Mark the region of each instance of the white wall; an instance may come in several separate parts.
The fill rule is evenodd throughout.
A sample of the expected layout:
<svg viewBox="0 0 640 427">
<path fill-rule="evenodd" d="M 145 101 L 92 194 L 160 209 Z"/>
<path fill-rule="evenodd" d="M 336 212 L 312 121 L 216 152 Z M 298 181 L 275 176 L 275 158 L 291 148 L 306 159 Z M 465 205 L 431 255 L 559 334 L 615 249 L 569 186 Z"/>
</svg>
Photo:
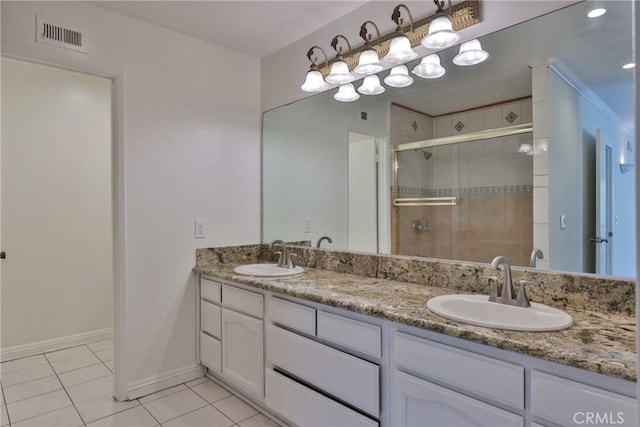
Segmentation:
<svg viewBox="0 0 640 427">
<path fill-rule="evenodd" d="M 2 261 L 2 358 L 23 355 L 19 351 L 43 341 L 58 340 L 76 335 L 100 332 L 112 328 L 114 279 L 112 191 L 111 80 L 21 61 L 2 58 L 2 211 L 3 233 L 2 248 L 8 252 L 8 258 Z"/>
<path fill-rule="evenodd" d="M 303 81 L 310 64 L 306 56 L 308 49 L 315 44 L 324 48 L 330 60 L 335 54 L 329 43 L 335 35 L 342 34 L 348 38 L 354 48 L 364 43 L 358 34 L 361 24 L 366 20 L 372 20 L 378 25 L 382 34 L 395 30 L 395 25 L 390 18 L 392 11 L 399 2 L 387 1 L 371 1 L 308 36 L 294 42 L 285 48 L 262 59 L 262 87 L 262 110 L 266 111 L 310 95 L 299 89 Z M 482 22 L 461 31 L 462 42 L 499 30 L 567 6 L 577 2 L 572 0 L 556 0 L 550 1 L 528 0 L 513 1 L 501 0 L 486 0 L 481 3 L 481 16 Z M 418 1 L 403 2 L 409 7 L 415 20 L 434 14 L 436 10 L 434 2 Z M 423 55 L 428 52 L 423 48 L 418 46 L 415 50 Z"/>
<path fill-rule="evenodd" d="M 73 67 L 106 72 L 119 76 L 117 121 L 124 165 L 124 248 L 125 330 L 127 349 L 120 374 L 128 384 L 196 364 L 195 280 L 192 269 L 195 264 L 195 249 L 221 245 L 254 243 L 260 240 L 260 62 L 256 59 L 81 2 L 2 2 L 2 53 Z M 85 29 L 90 52 L 84 54 L 34 43 L 35 14 Z M 207 239 L 194 240 L 194 219 L 207 220 Z"/>
<path fill-rule="evenodd" d="M 324 103 L 319 97 L 329 98 L 332 94 L 324 93 L 294 104 L 275 109 L 264 114 L 263 150 L 263 239 L 266 243 L 277 238 L 290 241 L 311 240 L 314 244 L 320 236 L 331 236 L 333 244 L 325 246 L 335 248 L 347 248 L 347 218 L 348 140 L 349 130 L 383 138 L 387 137 L 389 120 L 388 105 L 363 96 L 357 102 L 341 103 L 328 98 Z M 311 233 L 305 233 L 303 227 L 305 218 L 311 218 Z M 360 120 L 360 111 L 368 112 L 368 120 Z M 333 108 L 329 109 L 323 107 L 330 102 Z M 332 126 L 323 126 L 331 122 Z"/>
</svg>

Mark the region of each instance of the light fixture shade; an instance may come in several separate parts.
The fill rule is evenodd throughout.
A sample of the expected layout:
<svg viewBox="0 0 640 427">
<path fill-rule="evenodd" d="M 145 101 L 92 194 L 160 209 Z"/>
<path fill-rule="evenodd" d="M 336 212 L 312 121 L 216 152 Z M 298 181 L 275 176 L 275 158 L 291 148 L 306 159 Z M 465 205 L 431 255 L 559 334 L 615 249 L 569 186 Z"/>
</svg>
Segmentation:
<svg viewBox="0 0 640 427">
<path fill-rule="evenodd" d="M 421 44 L 423 46 L 430 49 L 443 49 L 455 45 L 460 40 L 460 36 L 453 30 L 451 21 L 448 16 L 444 15 L 435 18 L 429 25 L 428 34 L 422 39 Z"/>
<path fill-rule="evenodd" d="M 324 78 L 321 72 L 317 70 L 309 70 L 306 76 L 305 81 L 301 87 L 303 91 L 312 93 L 321 91 L 326 90 L 329 86 L 324 80 Z"/>
<path fill-rule="evenodd" d="M 380 84 L 380 78 L 376 75 L 370 75 L 365 78 L 362 85 L 358 88 L 358 92 L 364 95 L 377 95 L 385 92 L 385 88 Z"/>
<path fill-rule="evenodd" d="M 358 100 L 361 96 L 356 92 L 352 83 L 348 83 L 340 86 L 338 91 L 334 95 L 334 99 L 341 102 L 352 102 Z"/>
<path fill-rule="evenodd" d="M 404 65 L 400 65 L 392 68 L 390 74 L 384 79 L 384 83 L 392 87 L 400 88 L 410 86 L 415 80 L 410 76 L 408 72 L 408 68 Z"/>
<path fill-rule="evenodd" d="M 422 58 L 421 62 L 412 69 L 412 73 L 422 78 L 431 79 L 438 78 L 444 76 L 446 72 L 445 68 L 441 65 L 439 56 L 437 54 L 433 54 Z"/>
<path fill-rule="evenodd" d="M 452 62 L 457 65 L 462 66 L 469 66 L 478 64 L 483 62 L 489 57 L 489 53 L 482 49 L 481 43 L 477 38 L 460 45 L 459 53 L 453 58 Z"/>
<path fill-rule="evenodd" d="M 329 75 L 325 79 L 327 83 L 336 84 L 344 84 L 349 83 L 355 80 L 355 78 L 349 71 L 347 63 L 343 60 L 336 60 L 331 66 Z"/>
<path fill-rule="evenodd" d="M 390 44 L 389 51 L 383 59 L 386 61 L 393 63 L 402 63 L 407 62 L 414 59 L 418 57 L 418 54 L 411 48 L 411 44 L 409 38 L 405 35 L 399 35 L 391 40 Z"/>
<path fill-rule="evenodd" d="M 383 70 L 383 66 L 379 59 L 377 51 L 373 49 L 367 49 L 362 51 L 360 55 L 358 65 L 354 68 L 354 72 L 358 74 L 365 75 L 371 75 Z"/>
</svg>

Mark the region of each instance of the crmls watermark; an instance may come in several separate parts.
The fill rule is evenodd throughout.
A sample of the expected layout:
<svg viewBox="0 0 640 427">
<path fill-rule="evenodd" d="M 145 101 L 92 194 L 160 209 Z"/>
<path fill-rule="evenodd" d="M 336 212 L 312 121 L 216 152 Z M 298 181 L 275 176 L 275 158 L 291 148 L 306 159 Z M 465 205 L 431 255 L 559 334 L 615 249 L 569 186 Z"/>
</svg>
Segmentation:
<svg viewBox="0 0 640 427">
<path fill-rule="evenodd" d="M 619 425 L 624 424 L 624 412 L 576 412 L 573 416 L 573 422 L 577 425 Z"/>
</svg>

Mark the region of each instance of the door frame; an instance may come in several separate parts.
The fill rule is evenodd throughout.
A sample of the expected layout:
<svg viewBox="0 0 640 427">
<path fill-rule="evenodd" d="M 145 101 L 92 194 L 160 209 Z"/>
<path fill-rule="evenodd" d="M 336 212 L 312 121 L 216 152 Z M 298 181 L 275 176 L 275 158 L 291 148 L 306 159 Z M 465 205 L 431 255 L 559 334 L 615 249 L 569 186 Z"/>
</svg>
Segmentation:
<svg viewBox="0 0 640 427">
<path fill-rule="evenodd" d="M 128 377 L 125 362 L 127 358 L 126 337 L 126 288 L 125 205 L 125 162 L 124 139 L 124 101 L 125 73 L 121 70 L 116 70 L 99 67 L 89 68 L 87 64 L 77 63 L 68 64 L 52 60 L 41 60 L 32 58 L 27 54 L 9 54 L 2 52 L 1 57 L 48 66 L 112 80 L 111 108 L 112 126 L 112 200 L 114 250 L 114 297 L 113 332 L 114 354 L 114 396 L 118 402 L 128 399 Z"/>
</svg>

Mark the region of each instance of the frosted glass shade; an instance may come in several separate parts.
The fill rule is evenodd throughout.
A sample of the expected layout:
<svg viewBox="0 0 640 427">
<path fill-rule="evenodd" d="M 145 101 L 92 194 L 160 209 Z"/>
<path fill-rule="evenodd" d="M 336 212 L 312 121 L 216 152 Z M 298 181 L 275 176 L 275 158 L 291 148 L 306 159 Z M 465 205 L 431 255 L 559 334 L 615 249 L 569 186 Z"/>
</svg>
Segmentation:
<svg viewBox="0 0 640 427">
<path fill-rule="evenodd" d="M 361 52 L 359 59 L 358 65 L 354 68 L 354 72 L 361 75 L 371 75 L 383 70 L 383 66 L 379 59 L 378 54 L 374 49 L 368 49 Z"/>
<path fill-rule="evenodd" d="M 393 63 L 402 63 L 407 62 L 414 59 L 418 57 L 418 54 L 411 48 L 411 44 L 409 38 L 404 35 L 399 35 L 392 39 L 390 43 L 389 51 L 383 59 L 386 61 Z"/>
<path fill-rule="evenodd" d="M 413 68 L 412 73 L 422 78 L 431 79 L 442 77 L 446 72 L 445 68 L 441 64 L 439 56 L 437 54 L 433 54 L 422 58 L 421 62 Z"/>
<path fill-rule="evenodd" d="M 362 85 L 358 88 L 358 92 L 364 95 L 377 95 L 385 92 L 385 89 L 380 83 L 379 77 L 376 75 L 370 75 L 372 76 L 367 76 L 364 80 Z"/>
<path fill-rule="evenodd" d="M 415 80 L 409 75 L 407 67 L 404 65 L 400 65 L 392 68 L 390 74 L 384 79 L 384 83 L 392 87 L 400 88 L 410 86 Z"/>
<path fill-rule="evenodd" d="M 309 70 L 306 76 L 305 81 L 301 87 L 302 90 L 306 92 L 312 92 L 310 93 L 326 90 L 329 86 L 324 80 L 323 76 L 320 71 L 316 70 Z"/>
<path fill-rule="evenodd" d="M 349 83 L 355 80 L 355 78 L 349 71 L 347 63 L 343 60 L 336 60 L 331 66 L 329 75 L 326 78 L 326 82 L 333 84 L 344 84 Z"/>
<path fill-rule="evenodd" d="M 339 87 L 339 90 L 334 95 L 334 99 L 341 102 L 350 102 L 358 100 L 361 96 L 356 92 L 352 83 L 348 83 Z"/>
<path fill-rule="evenodd" d="M 430 23 L 428 33 L 421 41 L 421 45 L 430 49 L 443 49 L 454 45 L 460 40 L 460 36 L 453 30 L 451 21 L 448 16 L 444 15 L 436 18 Z"/>
<path fill-rule="evenodd" d="M 460 47 L 458 55 L 455 56 L 452 61 L 455 64 L 461 66 L 469 66 L 478 64 L 483 62 L 489 57 L 489 53 L 483 50 L 480 41 L 477 39 L 476 39 L 463 43 Z"/>
</svg>

